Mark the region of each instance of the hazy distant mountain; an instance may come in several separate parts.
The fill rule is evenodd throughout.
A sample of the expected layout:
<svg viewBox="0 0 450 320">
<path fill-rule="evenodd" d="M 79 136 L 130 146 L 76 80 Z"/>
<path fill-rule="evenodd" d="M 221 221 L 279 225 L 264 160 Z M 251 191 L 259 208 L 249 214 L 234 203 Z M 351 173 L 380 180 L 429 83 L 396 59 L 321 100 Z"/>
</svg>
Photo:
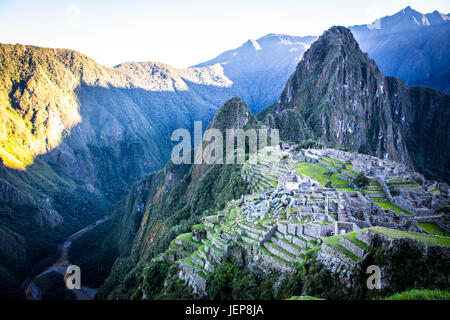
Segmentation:
<svg viewBox="0 0 450 320">
<path fill-rule="evenodd" d="M 224 52 L 215 58 L 211 60 L 196 65 L 196 67 L 212 66 L 212 65 L 219 64 L 224 68 L 224 73 L 233 83 L 230 89 L 233 96 L 240 96 L 248 105 L 252 112 L 258 112 L 275 101 L 283 88 L 284 84 L 295 69 L 303 54 L 317 37 L 309 36 L 301 37 L 277 34 L 269 34 L 256 40 L 249 40 L 238 48 Z"/>
<path fill-rule="evenodd" d="M 371 24 L 350 27 L 362 50 L 369 53 L 370 57 L 374 59 L 384 74 L 399 77 L 409 85 L 416 85 L 433 87 L 450 93 L 450 18 L 449 14 L 442 14 L 437 11 L 426 14 L 420 13 L 408 7 L 393 15 L 381 18 Z"/>
</svg>

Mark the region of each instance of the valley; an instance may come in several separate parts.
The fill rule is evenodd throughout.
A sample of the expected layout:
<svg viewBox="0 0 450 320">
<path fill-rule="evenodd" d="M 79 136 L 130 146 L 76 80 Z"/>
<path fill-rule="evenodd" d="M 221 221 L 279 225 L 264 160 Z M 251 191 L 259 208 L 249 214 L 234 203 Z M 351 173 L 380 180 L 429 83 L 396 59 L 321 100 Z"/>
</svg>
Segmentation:
<svg viewBox="0 0 450 320">
<path fill-rule="evenodd" d="M 68 259 L 69 257 L 70 248 L 73 242 L 85 233 L 108 220 L 108 216 L 102 219 L 97 221 L 93 224 L 82 229 L 67 238 L 65 242 L 60 245 L 60 255 L 53 265 L 38 274 L 33 276 L 25 281 L 25 294 L 27 300 L 41 300 L 42 298 L 41 289 L 35 283 L 50 273 L 56 273 L 61 275 L 55 279 L 46 280 L 51 282 L 54 281 L 56 286 L 62 287 L 65 286 L 64 282 L 67 271 L 67 267 L 71 264 Z M 81 289 L 76 289 L 72 291 L 74 293 L 76 300 L 91 300 L 95 294 L 95 290 L 86 286 L 82 286 Z M 50 292 L 44 292 L 48 294 Z"/>
<path fill-rule="evenodd" d="M 0 44 L 0 299 L 144 299 L 377 299 L 411 290 L 442 290 L 442 295 L 448 294 L 450 149 L 449 41 L 450 16 L 436 11 L 425 15 L 408 7 L 390 16 L 383 17 L 371 24 L 331 27 L 319 36 L 296 36 L 274 33 L 248 41 L 213 58 L 184 69 L 157 62 L 125 62 L 113 67 L 105 66 L 77 51 L 18 44 Z M 245 164 L 176 164 L 171 160 L 172 134 L 178 128 L 193 133 L 195 121 L 224 133 L 228 129 L 280 130 L 280 145 L 254 155 L 245 141 Z M 72 292 L 64 289 L 61 277 L 70 263 L 82 267 L 83 290 Z M 382 289 L 377 294 L 362 286 L 365 268 L 372 264 L 382 265 Z M 407 268 L 420 270 L 421 276 L 409 276 Z M 201 138 L 201 147 L 207 147 L 208 141 Z"/>
</svg>

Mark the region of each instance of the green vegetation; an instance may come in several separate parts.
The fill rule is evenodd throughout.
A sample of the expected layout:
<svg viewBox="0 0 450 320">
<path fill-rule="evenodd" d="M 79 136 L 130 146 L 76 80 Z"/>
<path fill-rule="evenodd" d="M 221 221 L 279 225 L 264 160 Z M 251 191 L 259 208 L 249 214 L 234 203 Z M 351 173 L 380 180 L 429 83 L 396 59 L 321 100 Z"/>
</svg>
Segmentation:
<svg viewBox="0 0 450 320">
<path fill-rule="evenodd" d="M 383 210 L 391 209 L 397 213 L 402 213 L 406 215 L 411 215 L 410 213 L 400 208 L 388 201 L 375 201 L 376 204 L 380 206 Z"/>
<path fill-rule="evenodd" d="M 425 231 L 430 234 L 435 235 L 447 237 L 450 237 L 450 233 L 447 232 L 441 228 L 435 223 L 431 222 L 418 222 L 419 226 Z"/>
<path fill-rule="evenodd" d="M 109 235 L 112 225 L 111 221 L 106 221 L 87 232 L 77 239 L 73 241 L 69 252 L 69 260 L 73 264 L 80 266 L 82 273 L 83 284 L 96 288 L 101 286 L 110 272 L 115 260 L 118 256 L 117 247 L 114 246 L 113 241 Z M 99 241 L 100 238 L 104 241 Z"/>
<path fill-rule="evenodd" d="M 371 249 L 367 244 L 356 238 L 356 232 L 349 232 L 351 233 L 344 234 L 343 237 L 349 240 L 359 247 L 364 249 L 368 251 L 372 250 Z"/>
<path fill-rule="evenodd" d="M 340 244 L 340 235 L 335 235 L 333 236 L 324 238 L 323 241 L 332 247 L 342 252 L 347 256 L 353 260 L 357 262 L 361 260 L 361 259 L 345 248 Z"/>
<path fill-rule="evenodd" d="M 394 294 L 394 295 L 383 298 L 383 299 L 388 300 L 450 300 L 450 291 L 432 290 L 427 290 L 413 289 L 409 290 L 403 292 Z"/>
<path fill-rule="evenodd" d="M 450 206 L 444 206 L 436 210 L 436 212 L 441 213 L 450 213 Z"/>
<path fill-rule="evenodd" d="M 329 170 L 324 167 L 314 163 L 298 162 L 296 165 L 296 171 L 303 175 L 309 176 L 311 178 L 317 181 L 324 186 L 327 184 L 327 178 L 324 174 Z M 333 174 L 330 178 L 332 185 L 348 185 L 348 182 L 338 177 L 337 174 Z"/>
<path fill-rule="evenodd" d="M 313 148 L 318 149 L 323 149 L 324 147 L 325 146 L 321 143 L 315 140 L 310 138 L 305 141 L 300 142 L 297 147 L 296 150 L 298 151 L 301 149 L 309 149 Z"/>
<path fill-rule="evenodd" d="M 358 191 L 352 187 L 338 187 L 337 189 L 340 191 L 347 191 L 351 192 Z"/>
<path fill-rule="evenodd" d="M 291 296 L 293 297 L 286 299 L 289 300 L 295 300 L 299 301 L 308 300 L 325 300 L 323 299 L 311 296 Z"/>
<path fill-rule="evenodd" d="M 24 170 L 28 166 L 32 164 L 36 156 L 56 147 L 62 139 L 63 131 L 69 130 L 81 120 L 78 102 L 74 90 L 80 78 L 70 70 L 67 60 L 61 57 L 52 50 L 34 47 L 24 50 L 22 46 L 2 45 L 0 47 L 0 120 L 4 124 L 0 141 L 0 156 L 6 166 L 13 169 Z M 49 122 L 50 115 L 56 116 L 60 119 L 63 126 L 59 127 L 50 127 Z M 71 57 L 79 60 L 81 55 L 75 55 Z"/>
<path fill-rule="evenodd" d="M 209 274 L 207 280 L 208 296 L 212 299 L 228 300 L 232 299 L 239 300 L 254 300 L 258 299 L 265 300 L 273 298 L 273 292 L 271 286 L 271 282 L 264 279 L 259 279 L 251 273 L 246 268 L 240 269 L 235 263 L 229 262 L 224 262 L 226 263 L 219 264 L 215 271 Z"/>
<path fill-rule="evenodd" d="M 405 231 L 397 230 L 381 227 L 372 227 L 371 230 L 378 233 L 383 234 L 391 238 L 397 239 L 400 238 L 406 238 L 416 240 L 424 243 L 430 245 L 441 245 L 450 246 L 450 238 L 445 238 L 417 233 Z"/>
<path fill-rule="evenodd" d="M 353 180 L 353 184 L 360 188 L 364 188 L 365 187 L 369 184 L 369 180 L 364 174 L 361 173 Z"/>
<path fill-rule="evenodd" d="M 64 277 L 60 274 L 56 272 L 50 272 L 35 281 L 35 284 L 39 289 L 42 300 L 75 300 L 75 295 L 71 290 L 66 289 L 64 281 Z"/>
</svg>

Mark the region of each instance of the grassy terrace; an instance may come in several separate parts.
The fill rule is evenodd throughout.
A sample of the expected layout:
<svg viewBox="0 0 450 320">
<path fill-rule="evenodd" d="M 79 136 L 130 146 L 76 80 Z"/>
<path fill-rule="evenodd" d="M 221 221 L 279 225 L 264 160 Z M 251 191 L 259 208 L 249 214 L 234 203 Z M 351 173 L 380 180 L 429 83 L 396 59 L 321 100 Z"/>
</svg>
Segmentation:
<svg viewBox="0 0 450 320">
<path fill-rule="evenodd" d="M 324 167 L 314 163 L 298 162 L 295 169 L 300 174 L 308 176 L 313 179 L 319 182 L 323 186 L 325 186 L 327 181 L 327 177 L 323 174 L 330 171 Z M 348 182 L 338 177 L 338 176 L 335 172 L 330 178 L 332 185 L 348 185 Z"/>
<path fill-rule="evenodd" d="M 435 289 L 434 290 L 422 289 L 414 289 L 406 291 L 399 293 L 397 293 L 391 296 L 383 299 L 386 300 L 450 300 L 450 291 L 443 291 Z"/>
<path fill-rule="evenodd" d="M 202 224 L 195 224 L 197 225 L 193 225 L 191 228 L 192 230 L 196 230 L 196 231 L 200 232 L 204 230 L 205 230 L 205 226 Z"/>
<path fill-rule="evenodd" d="M 329 161 L 342 165 L 346 165 L 346 164 L 336 159 L 332 158 L 328 156 L 324 156 L 323 158 L 327 160 L 328 161 Z"/>
<path fill-rule="evenodd" d="M 282 258 L 271 253 L 266 247 L 262 246 L 258 247 L 266 254 L 274 258 L 282 263 L 286 265 L 290 265 L 292 264 L 288 261 Z"/>
<path fill-rule="evenodd" d="M 207 277 L 206 273 L 200 270 L 200 271 L 197 272 L 198 275 L 202 277 L 202 278 L 206 280 L 207 278 Z"/>
<path fill-rule="evenodd" d="M 193 240 L 192 235 L 193 235 L 192 232 L 187 233 L 181 234 L 180 235 L 176 237 L 176 239 L 184 241 L 187 241 L 192 243 L 197 246 L 203 245 L 202 244 L 202 242 Z"/>
<path fill-rule="evenodd" d="M 241 239 L 237 241 L 237 243 L 243 246 L 253 247 L 252 246 L 254 245 L 248 242 L 243 239 Z"/>
<path fill-rule="evenodd" d="M 273 247 L 273 248 L 282 253 L 294 259 L 296 258 L 296 255 L 293 254 L 284 249 L 271 241 L 267 241 L 267 243 Z"/>
<path fill-rule="evenodd" d="M 338 169 L 351 175 L 357 175 L 357 173 L 351 170 L 347 169 L 348 167 L 352 170 L 353 166 L 344 163 L 338 160 L 331 158 L 327 156 L 325 156 L 321 159 L 325 161 L 326 161 L 329 165 L 336 169 Z M 335 165 L 337 164 L 341 165 L 345 165 L 346 168 L 342 168 Z"/>
<path fill-rule="evenodd" d="M 422 242 L 429 245 L 441 245 L 450 246 L 450 238 L 445 238 L 436 236 L 428 235 L 417 233 L 405 231 L 396 230 L 382 227 L 374 227 L 369 229 L 377 233 L 385 235 L 391 238 L 396 239 L 404 238 L 411 239 Z"/>
<path fill-rule="evenodd" d="M 419 186 L 410 186 L 408 187 L 398 186 L 394 188 L 397 189 L 421 189 L 421 187 Z"/>
<path fill-rule="evenodd" d="M 425 231 L 430 234 L 441 236 L 450 237 L 450 233 L 447 232 L 441 228 L 435 223 L 431 222 L 418 222 L 419 226 Z"/>
<path fill-rule="evenodd" d="M 213 250 L 223 254 L 227 253 L 225 251 L 217 247 L 213 244 L 211 244 L 211 247 Z"/>
<path fill-rule="evenodd" d="M 191 257 L 188 257 L 183 260 L 192 267 L 195 268 L 199 268 L 200 266 L 196 264 L 192 261 Z"/>
<path fill-rule="evenodd" d="M 183 247 L 182 245 L 175 242 L 175 239 L 173 239 L 170 243 L 170 247 L 178 247 L 183 248 Z"/>
<path fill-rule="evenodd" d="M 356 232 L 350 232 L 352 233 L 348 233 L 344 235 L 343 236 L 343 237 L 349 240 L 353 243 L 359 247 L 364 249 L 368 251 L 372 250 L 371 249 L 369 246 L 360 240 L 356 238 Z"/>
<path fill-rule="evenodd" d="M 352 187 L 338 187 L 337 189 L 340 191 L 351 191 L 349 192 L 358 191 Z"/>
<path fill-rule="evenodd" d="M 379 205 L 381 208 L 385 210 L 390 209 L 394 210 L 397 214 L 402 213 L 403 213 L 406 215 L 411 215 L 410 213 L 400 208 L 388 201 L 375 201 L 375 203 Z"/>
<path fill-rule="evenodd" d="M 308 241 L 296 235 L 292 235 L 293 239 L 294 238 L 300 239 L 299 240 L 304 242 L 307 243 Z"/>
<path fill-rule="evenodd" d="M 333 248 L 338 250 L 342 252 L 351 259 L 356 262 L 361 261 L 361 259 L 345 248 L 340 244 L 340 235 L 335 235 L 333 236 L 324 238 L 323 241 Z"/>
<path fill-rule="evenodd" d="M 383 193 L 384 195 L 384 191 L 382 190 L 373 190 L 363 189 L 364 192 L 370 195 L 371 194 Z"/>
<path fill-rule="evenodd" d="M 300 252 L 304 250 L 303 249 L 295 244 L 283 238 L 279 240 L 281 240 L 281 241 L 294 248 Z"/>
</svg>

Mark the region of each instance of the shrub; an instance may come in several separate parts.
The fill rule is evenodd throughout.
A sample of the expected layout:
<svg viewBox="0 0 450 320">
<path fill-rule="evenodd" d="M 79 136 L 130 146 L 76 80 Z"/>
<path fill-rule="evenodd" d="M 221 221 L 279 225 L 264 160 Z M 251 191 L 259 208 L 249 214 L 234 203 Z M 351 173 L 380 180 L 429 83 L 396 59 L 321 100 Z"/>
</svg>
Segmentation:
<svg viewBox="0 0 450 320">
<path fill-rule="evenodd" d="M 362 188 L 368 185 L 369 184 L 369 180 L 364 174 L 361 173 L 353 180 L 353 184 L 360 188 Z"/>
</svg>

